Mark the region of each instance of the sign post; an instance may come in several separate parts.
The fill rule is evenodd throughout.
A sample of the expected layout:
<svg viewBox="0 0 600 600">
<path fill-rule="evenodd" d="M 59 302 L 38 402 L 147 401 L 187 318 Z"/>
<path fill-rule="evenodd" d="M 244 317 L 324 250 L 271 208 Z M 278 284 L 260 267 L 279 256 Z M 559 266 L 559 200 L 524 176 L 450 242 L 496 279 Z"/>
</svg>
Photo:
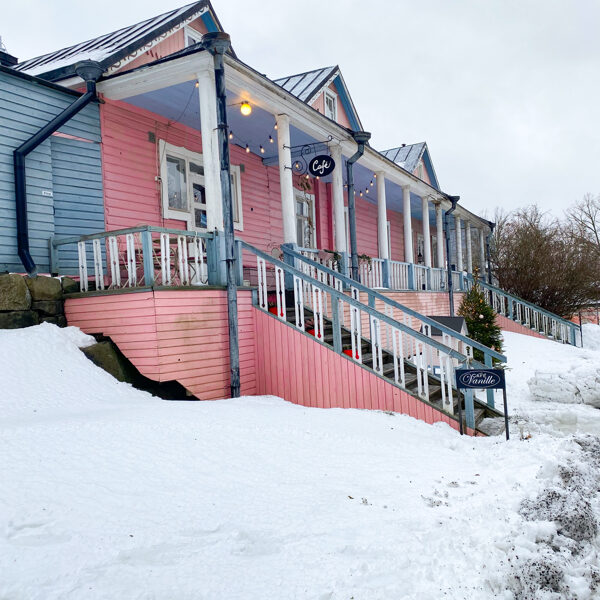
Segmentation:
<svg viewBox="0 0 600 600">
<path fill-rule="evenodd" d="M 465 406 L 467 425 L 473 428 L 475 427 L 474 417 L 473 390 L 478 389 L 492 390 L 497 389 L 503 389 L 503 396 L 505 427 L 506 439 L 509 440 L 509 427 L 507 407 L 507 399 L 504 369 L 456 369 L 456 382 L 457 390 L 465 390 Z M 459 415 L 461 428 L 462 435 L 462 419 Z"/>
</svg>

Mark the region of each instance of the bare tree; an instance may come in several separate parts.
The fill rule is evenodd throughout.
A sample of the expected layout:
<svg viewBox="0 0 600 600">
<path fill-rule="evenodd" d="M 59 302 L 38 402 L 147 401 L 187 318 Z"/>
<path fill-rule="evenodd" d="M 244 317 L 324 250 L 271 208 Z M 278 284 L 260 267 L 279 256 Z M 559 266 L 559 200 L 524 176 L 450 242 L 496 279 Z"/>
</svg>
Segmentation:
<svg viewBox="0 0 600 600">
<path fill-rule="evenodd" d="M 497 213 L 492 252 L 492 268 L 501 288 L 559 315 L 570 317 L 582 307 L 600 298 L 600 262 L 590 258 L 587 242 L 583 243 L 570 222 L 564 223 L 544 213 L 534 205 L 509 214 Z"/>
<path fill-rule="evenodd" d="M 576 238 L 578 242 L 588 249 L 597 260 L 600 259 L 600 195 L 595 197 L 589 193 L 584 196 L 582 200 L 574 204 L 567 212 L 567 223 L 570 229 L 572 235 Z"/>
</svg>

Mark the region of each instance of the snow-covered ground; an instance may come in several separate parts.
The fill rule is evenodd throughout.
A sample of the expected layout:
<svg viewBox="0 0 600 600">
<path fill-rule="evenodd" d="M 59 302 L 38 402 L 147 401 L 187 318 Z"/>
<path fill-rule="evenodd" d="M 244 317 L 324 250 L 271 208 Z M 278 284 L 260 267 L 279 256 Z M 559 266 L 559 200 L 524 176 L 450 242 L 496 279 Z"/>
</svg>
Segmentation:
<svg viewBox="0 0 600 600">
<path fill-rule="evenodd" d="M 77 330 L 43 325 L 23 330 L 0 331 L 0 599 L 12 599 L 305 599 L 574 598 L 593 599 L 597 570 L 600 470 L 598 438 L 560 431 L 564 419 L 544 418 L 542 427 L 526 422 L 527 415 L 551 410 L 532 397 L 526 382 L 532 369 L 571 360 L 577 350 L 549 342 L 507 335 L 510 401 L 527 439 L 520 439 L 518 426 L 508 444 L 503 438 L 462 438 L 446 425 L 429 426 L 405 416 L 366 411 L 305 409 L 268 396 L 211 402 L 174 402 L 159 400 L 116 381 L 88 361 L 77 347 L 91 341 Z M 566 414 L 574 409 L 587 411 L 571 428 L 592 422 L 593 407 L 552 403 Z M 535 362 L 542 346 L 545 359 Z"/>
</svg>

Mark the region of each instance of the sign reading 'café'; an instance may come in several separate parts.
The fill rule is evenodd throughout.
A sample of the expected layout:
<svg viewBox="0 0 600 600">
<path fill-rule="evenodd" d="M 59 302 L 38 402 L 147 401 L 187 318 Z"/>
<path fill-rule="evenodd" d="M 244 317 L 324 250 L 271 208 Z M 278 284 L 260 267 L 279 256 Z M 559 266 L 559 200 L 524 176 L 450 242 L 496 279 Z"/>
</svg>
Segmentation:
<svg viewBox="0 0 600 600">
<path fill-rule="evenodd" d="M 318 155 L 310 160 L 308 164 L 308 170 L 311 175 L 315 176 L 324 177 L 332 173 L 335 168 L 335 162 L 333 158 L 327 155 Z"/>
</svg>

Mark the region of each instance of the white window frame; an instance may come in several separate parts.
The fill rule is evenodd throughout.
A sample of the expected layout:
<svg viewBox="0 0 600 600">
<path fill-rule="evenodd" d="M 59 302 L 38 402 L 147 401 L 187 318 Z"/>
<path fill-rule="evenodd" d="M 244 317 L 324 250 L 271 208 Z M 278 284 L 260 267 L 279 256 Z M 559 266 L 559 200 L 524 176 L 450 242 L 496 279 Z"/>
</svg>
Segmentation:
<svg viewBox="0 0 600 600">
<path fill-rule="evenodd" d="M 189 37 L 193 38 L 197 43 L 202 41 L 203 35 L 198 31 L 190 27 L 185 26 L 184 29 L 184 48 L 189 46 L 187 42 L 188 38 Z"/>
<path fill-rule="evenodd" d="M 311 235 L 311 248 L 316 248 L 316 231 L 317 225 L 316 221 L 315 198 L 315 194 L 310 194 L 302 190 L 294 189 L 294 213 L 295 219 L 297 222 L 296 204 L 299 199 L 303 201 L 308 201 L 310 204 L 310 216 L 313 225 Z"/>
<path fill-rule="evenodd" d="M 195 225 L 193 206 L 193 192 L 189 166 L 189 161 L 203 167 L 203 159 L 202 154 L 191 151 L 183 147 L 179 147 L 159 139 L 160 178 L 161 182 L 161 196 L 162 214 L 164 218 L 186 221 L 188 230 L 199 230 Z M 186 164 L 186 179 L 188 207 L 185 211 L 169 207 L 168 195 L 167 155 L 184 160 Z M 241 182 L 241 169 L 239 165 L 231 165 L 230 170 L 232 181 L 232 201 L 237 203 L 238 220 L 234 222 L 234 229 L 243 231 L 243 208 Z M 207 211 L 214 208 L 207 205 Z"/>
<path fill-rule="evenodd" d="M 419 161 L 416 171 L 417 171 L 416 175 L 419 179 L 423 180 L 424 172 L 424 166 L 422 161 Z"/>
<path fill-rule="evenodd" d="M 329 89 L 324 90 L 324 115 L 332 120 L 337 122 L 337 115 L 338 109 L 337 94 Z M 328 97 L 332 100 L 334 109 L 333 112 L 333 116 L 327 115 L 327 99 Z"/>
<path fill-rule="evenodd" d="M 239 165 L 230 165 L 230 171 L 232 183 L 232 203 L 236 204 L 238 216 L 236 221 L 234 217 L 234 229 L 241 231 L 243 231 L 243 220 L 241 180 L 241 169 Z"/>
</svg>

